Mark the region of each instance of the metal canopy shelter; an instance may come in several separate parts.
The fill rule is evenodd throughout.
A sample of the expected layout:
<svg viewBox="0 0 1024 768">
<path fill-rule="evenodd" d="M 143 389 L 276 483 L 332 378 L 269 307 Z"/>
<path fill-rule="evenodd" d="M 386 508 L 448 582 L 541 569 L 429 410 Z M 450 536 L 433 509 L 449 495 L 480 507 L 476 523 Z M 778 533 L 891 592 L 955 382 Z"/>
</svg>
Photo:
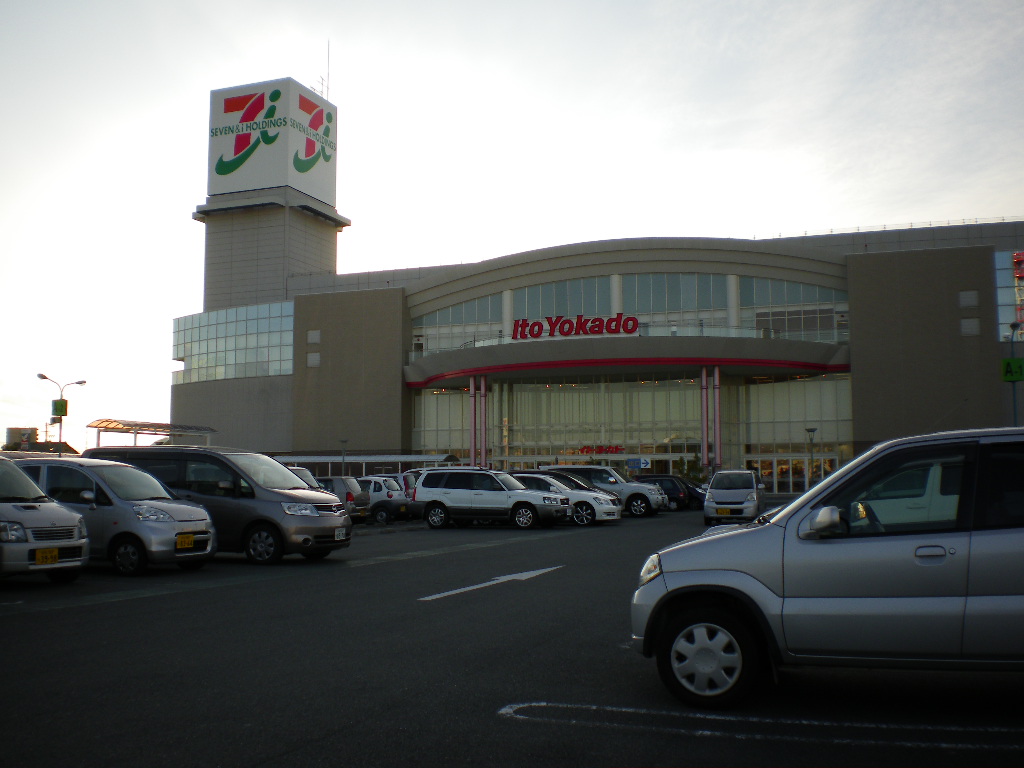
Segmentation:
<svg viewBox="0 0 1024 768">
<path fill-rule="evenodd" d="M 98 419 L 88 424 L 87 428 L 95 428 L 97 432 L 96 447 L 100 446 L 102 433 L 114 433 L 125 434 L 129 433 L 133 435 L 133 445 L 137 445 L 138 435 L 155 435 L 168 437 L 187 436 L 203 436 L 205 445 L 209 445 L 209 435 L 217 431 L 211 427 L 148 422 L 115 420 L 111 419 Z"/>
</svg>

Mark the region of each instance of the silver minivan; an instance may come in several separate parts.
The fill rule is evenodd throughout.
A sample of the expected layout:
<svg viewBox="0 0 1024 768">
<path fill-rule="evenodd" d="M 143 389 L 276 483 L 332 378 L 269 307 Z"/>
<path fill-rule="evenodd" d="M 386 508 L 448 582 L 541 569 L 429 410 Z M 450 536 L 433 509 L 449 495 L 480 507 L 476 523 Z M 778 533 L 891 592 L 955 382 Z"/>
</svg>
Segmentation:
<svg viewBox="0 0 1024 768">
<path fill-rule="evenodd" d="M 84 450 L 82 456 L 108 459 L 132 464 L 154 476 L 181 498 L 202 504 L 209 512 L 217 533 L 218 551 L 243 552 L 251 562 L 259 564 L 277 563 L 286 554 L 299 554 L 310 560 L 320 560 L 336 550 L 350 546 L 352 522 L 339 498 L 332 493 L 312 489 L 281 463 L 266 455 L 233 448 L 167 445 L 139 447 L 101 447 Z"/>
<path fill-rule="evenodd" d="M 216 535 L 207 511 L 200 504 L 174 499 L 154 477 L 131 465 L 104 460 L 75 457 L 17 459 L 16 463 L 52 498 L 83 516 L 91 543 L 91 556 L 97 560 L 110 560 L 119 574 L 130 576 L 142 574 L 150 564 L 175 564 L 185 570 L 197 570 L 212 558 L 216 550 Z"/>
<path fill-rule="evenodd" d="M 86 528 L 81 515 L 66 509 L 48 497 L 13 461 L 0 457 L 0 575 L 31 574 L 40 573 L 57 582 L 71 582 L 78 578 L 89 555 L 89 544 Z"/>
<path fill-rule="evenodd" d="M 737 703 L 773 667 L 824 665 L 1024 670 L 1024 428 L 939 433 L 890 441 L 874 447 L 781 509 L 771 511 L 744 525 L 721 526 L 652 554 L 643 566 L 631 609 L 634 648 L 656 659 L 658 671 L 667 688 L 685 702 L 706 708 Z"/>
</svg>

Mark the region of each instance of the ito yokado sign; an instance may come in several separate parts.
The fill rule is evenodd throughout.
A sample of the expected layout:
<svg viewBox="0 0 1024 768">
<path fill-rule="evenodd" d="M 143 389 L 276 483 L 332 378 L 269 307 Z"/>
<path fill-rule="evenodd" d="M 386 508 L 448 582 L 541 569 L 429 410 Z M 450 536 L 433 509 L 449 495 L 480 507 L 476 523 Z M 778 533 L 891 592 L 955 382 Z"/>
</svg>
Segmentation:
<svg viewBox="0 0 1024 768">
<path fill-rule="evenodd" d="M 337 108 L 317 94 L 290 78 L 211 91 L 208 167 L 208 195 L 288 186 L 305 193 L 333 207 L 336 203 L 337 135 Z"/>
</svg>

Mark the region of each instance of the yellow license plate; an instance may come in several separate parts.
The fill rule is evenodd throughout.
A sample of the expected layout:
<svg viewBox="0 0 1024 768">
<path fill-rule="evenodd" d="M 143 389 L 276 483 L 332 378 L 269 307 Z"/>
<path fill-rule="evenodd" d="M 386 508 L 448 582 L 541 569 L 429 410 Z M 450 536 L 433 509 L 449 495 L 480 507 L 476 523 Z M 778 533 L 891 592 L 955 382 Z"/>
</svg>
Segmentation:
<svg viewBox="0 0 1024 768">
<path fill-rule="evenodd" d="M 38 565 L 58 564 L 59 557 L 57 548 L 50 548 L 48 549 L 37 549 L 35 553 L 35 564 Z"/>
<path fill-rule="evenodd" d="M 177 538 L 176 545 L 176 549 L 190 549 L 194 547 L 194 534 L 179 534 Z"/>
<path fill-rule="evenodd" d="M 400 505 L 398 509 L 399 512 L 404 513 L 406 510 L 406 506 L 404 505 Z"/>
<path fill-rule="evenodd" d="M 717 515 L 730 515 L 732 512 L 732 510 L 719 508 L 716 512 Z"/>
</svg>

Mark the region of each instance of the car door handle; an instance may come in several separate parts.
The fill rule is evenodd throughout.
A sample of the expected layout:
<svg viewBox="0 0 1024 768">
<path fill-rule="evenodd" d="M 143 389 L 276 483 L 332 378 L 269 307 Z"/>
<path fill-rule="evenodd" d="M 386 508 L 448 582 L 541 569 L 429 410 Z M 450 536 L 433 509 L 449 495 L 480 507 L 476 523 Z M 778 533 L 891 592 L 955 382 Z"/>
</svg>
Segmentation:
<svg viewBox="0 0 1024 768">
<path fill-rule="evenodd" d="M 943 557 L 948 553 L 944 547 L 937 545 L 924 545 L 916 548 L 915 553 L 915 557 L 922 558 Z"/>
</svg>

